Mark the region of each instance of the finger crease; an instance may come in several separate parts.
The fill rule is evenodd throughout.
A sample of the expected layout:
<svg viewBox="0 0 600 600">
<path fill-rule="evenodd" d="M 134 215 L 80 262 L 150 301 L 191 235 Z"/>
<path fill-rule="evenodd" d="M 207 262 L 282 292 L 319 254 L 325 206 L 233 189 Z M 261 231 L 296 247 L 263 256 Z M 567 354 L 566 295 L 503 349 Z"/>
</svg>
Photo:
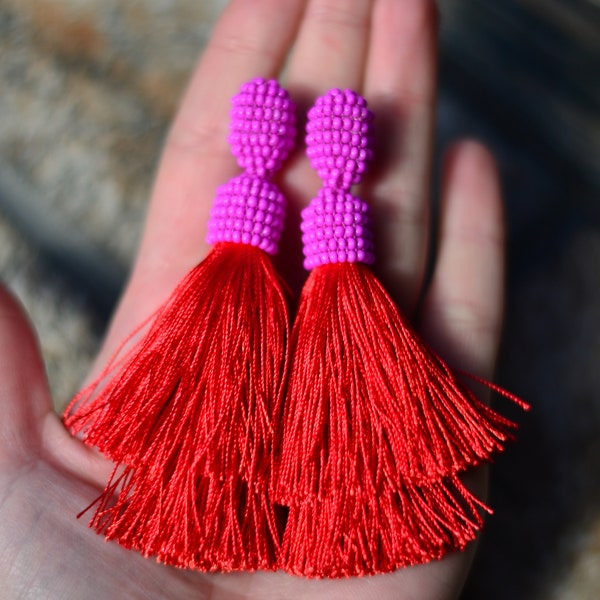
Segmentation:
<svg viewBox="0 0 600 600">
<path fill-rule="evenodd" d="M 166 145 L 169 149 L 191 154 L 230 154 L 229 145 L 227 138 L 229 130 L 227 123 L 217 123 L 208 122 L 197 124 L 193 127 L 185 128 L 181 126 L 176 127 L 167 138 Z"/>
<path fill-rule="evenodd" d="M 336 6 L 322 5 L 312 9 L 307 15 L 307 19 L 311 20 L 320 26 L 331 27 L 358 32 L 360 33 L 366 31 L 369 26 L 368 18 L 365 15 L 361 16 L 348 11 L 342 10 Z"/>
</svg>

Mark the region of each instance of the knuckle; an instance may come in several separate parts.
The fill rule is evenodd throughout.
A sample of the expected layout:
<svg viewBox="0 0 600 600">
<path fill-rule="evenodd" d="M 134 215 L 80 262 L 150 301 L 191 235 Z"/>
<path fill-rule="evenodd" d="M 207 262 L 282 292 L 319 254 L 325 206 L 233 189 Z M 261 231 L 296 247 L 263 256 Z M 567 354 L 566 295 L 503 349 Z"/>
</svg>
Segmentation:
<svg viewBox="0 0 600 600">
<path fill-rule="evenodd" d="M 169 133 L 166 142 L 168 149 L 187 154 L 194 154 L 201 155 L 209 153 L 228 153 L 229 147 L 227 140 L 228 128 L 227 124 L 214 122 L 207 120 L 197 124 L 193 127 L 177 126 Z"/>
<path fill-rule="evenodd" d="M 231 55 L 244 57 L 253 56 L 264 51 L 257 39 L 249 35 L 246 31 L 245 34 L 231 33 L 221 36 L 213 41 L 213 47 L 226 54 Z"/>
</svg>

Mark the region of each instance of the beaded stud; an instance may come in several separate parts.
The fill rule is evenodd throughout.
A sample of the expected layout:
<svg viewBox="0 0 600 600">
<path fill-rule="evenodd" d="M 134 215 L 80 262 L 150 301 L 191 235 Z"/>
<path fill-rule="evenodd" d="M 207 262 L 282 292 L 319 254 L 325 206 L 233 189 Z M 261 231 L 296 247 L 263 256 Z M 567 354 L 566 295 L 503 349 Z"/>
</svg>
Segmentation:
<svg viewBox="0 0 600 600">
<path fill-rule="evenodd" d="M 359 183 L 367 163 L 372 157 L 370 146 L 372 115 L 363 98 L 351 90 L 334 89 L 318 99 L 308 114 L 307 135 L 307 156 L 323 182 L 323 187 L 318 194 L 302 212 L 301 228 L 305 259 L 304 264 L 307 271 L 324 264 L 339 262 L 360 262 L 371 265 L 374 260 L 373 247 L 368 204 L 349 193 L 351 186 Z"/>
<path fill-rule="evenodd" d="M 257 78 L 243 84 L 240 93 L 232 98 L 230 142 L 231 149 L 239 165 L 245 172 L 218 188 L 209 220 L 207 241 L 212 244 L 222 241 L 248 244 L 256 246 L 270 254 L 276 253 L 282 230 L 286 203 L 282 194 L 269 179 L 281 166 L 293 147 L 296 133 L 295 124 L 295 105 L 286 90 L 280 87 L 276 81 Z"/>
</svg>

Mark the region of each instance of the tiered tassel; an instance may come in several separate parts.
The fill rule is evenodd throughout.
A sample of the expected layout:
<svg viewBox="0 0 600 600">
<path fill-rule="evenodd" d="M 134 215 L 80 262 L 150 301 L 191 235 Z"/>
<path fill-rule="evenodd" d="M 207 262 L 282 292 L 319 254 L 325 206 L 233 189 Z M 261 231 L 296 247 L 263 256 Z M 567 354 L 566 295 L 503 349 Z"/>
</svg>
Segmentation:
<svg viewBox="0 0 600 600">
<path fill-rule="evenodd" d="M 366 265 L 374 261 L 367 204 L 349 194 L 350 187 L 358 182 L 370 157 L 369 142 L 371 115 L 363 98 L 350 91 L 332 90 L 319 99 L 309 114 L 307 142 L 309 156 L 325 187 L 303 212 L 305 267 L 312 270 L 304 287 L 291 338 L 291 369 L 275 449 L 273 497 L 290 508 L 278 565 L 294 573 L 316 577 L 336 577 L 380 573 L 439 558 L 447 552 L 464 548 L 482 525 L 481 512 L 488 509 L 461 484 L 457 473 L 486 461 L 510 439 L 514 424 L 478 401 L 444 362 L 419 338 Z"/>
<path fill-rule="evenodd" d="M 64 417 L 65 425 L 119 464 L 100 499 L 91 524 L 100 534 L 168 564 L 205 570 L 273 569 L 281 535 L 269 494 L 274 405 L 280 401 L 286 369 L 289 326 L 286 298 L 268 255 L 276 252 L 283 225 L 285 200 L 270 179 L 293 147 L 295 108 L 285 91 L 275 82 L 258 79 L 245 84 L 233 100 L 231 145 L 245 172 L 218 189 L 210 220 L 208 240 L 215 245 L 208 257 L 188 274 L 150 324 L 147 332 L 125 355 L 73 400 Z"/>
</svg>

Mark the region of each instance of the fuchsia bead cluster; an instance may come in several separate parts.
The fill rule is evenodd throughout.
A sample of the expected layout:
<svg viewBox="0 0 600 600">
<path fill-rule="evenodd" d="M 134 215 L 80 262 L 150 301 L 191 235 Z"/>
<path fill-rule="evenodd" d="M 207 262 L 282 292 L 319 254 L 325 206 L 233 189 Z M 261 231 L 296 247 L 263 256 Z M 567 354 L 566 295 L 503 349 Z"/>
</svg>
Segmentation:
<svg viewBox="0 0 600 600">
<path fill-rule="evenodd" d="M 349 190 L 352 185 L 359 183 L 368 161 L 372 160 L 372 150 L 369 146 L 372 120 L 373 116 L 364 98 L 351 90 L 332 89 L 324 95 L 318 98 L 308 113 L 307 133 L 306 137 L 307 153 L 312 166 L 317 172 L 325 187 L 344 190 Z"/>
<path fill-rule="evenodd" d="M 295 124 L 295 104 L 290 98 L 288 92 L 275 81 L 257 78 L 242 85 L 240 92 L 232 98 L 231 123 L 228 140 L 240 167 L 250 175 L 255 175 L 261 178 L 268 178 L 279 169 L 293 148 L 296 133 Z"/>
<path fill-rule="evenodd" d="M 229 141 L 233 153 L 244 172 L 218 188 L 209 219 L 207 241 L 212 244 L 223 241 L 249 244 L 260 248 L 270 254 L 276 254 L 283 227 L 286 200 L 276 186 L 268 180 L 288 156 L 294 145 L 295 134 L 296 108 L 287 91 L 280 87 L 276 81 L 257 78 L 242 85 L 240 93 L 233 97 Z"/>
<path fill-rule="evenodd" d="M 249 244 L 260 248 L 270 254 L 276 254 L 281 233 L 283 229 L 285 212 L 285 199 L 273 183 L 246 175 L 240 175 L 218 188 L 208 225 L 209 231 L 207 239 L 210 244 L 222 241 Z"/>
<path fill-rule="evenodd" d="M 373 245 L 367 203 L 344 191 L 322 188 L 318 194 L 302 212 L 302 220 L 301 227 L 305 258 L 304 265 L 307 271 L 324 264 L 339 262 L 362 262 L 370 265 L 374 262 Z"/>
<path fill-rule="evenodd" d="M 302 212 L 302 237 L 305 258 L 304 267 L 309 270 L 324 264 L 340 262 L 361 262 L 371 265 L 374 261 L 373 246 L 368 204 L 349 193 L 349 189 L 360 181 L 368 162 L 372 159 L 371 138 L 371 127 L 373 116 L 367 105 L 366 100 L 351 90 L 333 89 L 318 99 L 308 114 L 307 134 L 306 139 L 308 156 L 312 165 L 323 181 L 323 187 L 318 194 Z"/>
</svg>

